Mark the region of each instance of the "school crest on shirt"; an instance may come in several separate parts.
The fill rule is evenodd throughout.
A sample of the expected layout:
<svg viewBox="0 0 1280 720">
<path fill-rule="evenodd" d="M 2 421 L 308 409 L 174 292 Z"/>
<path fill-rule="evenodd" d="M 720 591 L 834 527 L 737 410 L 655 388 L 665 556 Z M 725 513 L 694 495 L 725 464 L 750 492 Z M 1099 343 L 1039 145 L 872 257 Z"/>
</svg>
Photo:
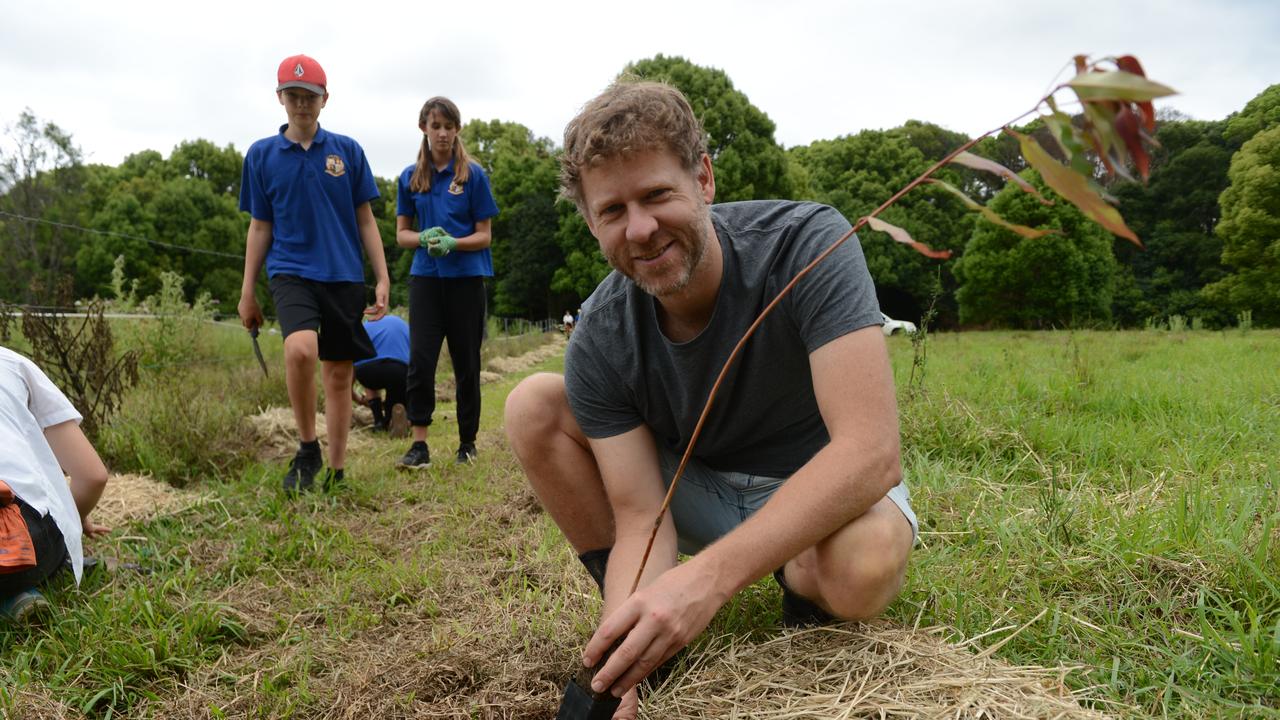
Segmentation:
<svg viewBox="0 0 1280 720">
<path fill-rule="evenodd" d="M 456 181 L 452 181 L 449 186 L 448 189 L 449 194 L 454 195 L 461 195 L 464 190 L 463 186 Z"/>
<path fill-rule="evenodd" d="M 340 177 L 344 175 L 346 170 L 344 161 L 339 155 L 331 154 L 326 157 L 325 172 L 334 177 Z"/>
</svg>

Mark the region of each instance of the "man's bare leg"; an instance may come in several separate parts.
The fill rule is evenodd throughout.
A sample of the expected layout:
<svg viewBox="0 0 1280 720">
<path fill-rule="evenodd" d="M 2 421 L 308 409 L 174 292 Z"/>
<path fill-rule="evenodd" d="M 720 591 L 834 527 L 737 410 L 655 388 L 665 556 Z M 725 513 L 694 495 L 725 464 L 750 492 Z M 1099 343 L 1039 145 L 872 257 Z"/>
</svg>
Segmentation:
<svg viewBox="0 0 1280 720">
<path fill-rule="evenodd" d="M 805 551 L 787 563 L 784 570 L 786 582 L 795 593 L 809 599 L 834 616 L 849 620 L 866 620 L 877 616 L 896 598 L 902 586 L 913 541 L 911 526 L 895 503 L 886 496 L 864 514 L 815 546 Z"/>
<path fill-rule="evenodd" d="M 586 440 L 569 408 L 563 377 L 547 372 L 526 377 L 508 396 L 505 407 L 505 425 L 507 437 L 537 497 L 578 554 L 608 548 L 614 543 L 614 528 L 611 510 L 597 466 Z"/>
</svg>

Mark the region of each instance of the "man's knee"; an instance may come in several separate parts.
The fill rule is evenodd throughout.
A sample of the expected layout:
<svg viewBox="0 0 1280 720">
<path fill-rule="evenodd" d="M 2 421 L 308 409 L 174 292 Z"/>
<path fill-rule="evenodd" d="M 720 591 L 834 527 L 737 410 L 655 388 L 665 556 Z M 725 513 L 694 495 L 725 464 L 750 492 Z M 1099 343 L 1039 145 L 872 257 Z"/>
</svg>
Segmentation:
<svg viewBox="0 0 1280 720">
<path fill-rule="evenodd" d="M 504 409 L 504 424 L 509 441 L 518 454 L 525 448 L 543 438 L 549 437 L 563 421 L 563 413 L 568 411 L 567 400 L 565 393 L 563 377 L 552 373 L 538 373 L 525 378 L 508 395 Z"/>
<path fill-rule="evenodd" d="M 844 531 L 850 535 L 832 539 L 832 546 L 817 554 L 815 572 L 822 597 L 832 613 L 841 618 L 852 620 L 867 620 L 879 615 L 898 595 L 904 582 L 907 563 L 913 541 L 911 526 L 893 502 L 884 500 Z"/>
</svg>

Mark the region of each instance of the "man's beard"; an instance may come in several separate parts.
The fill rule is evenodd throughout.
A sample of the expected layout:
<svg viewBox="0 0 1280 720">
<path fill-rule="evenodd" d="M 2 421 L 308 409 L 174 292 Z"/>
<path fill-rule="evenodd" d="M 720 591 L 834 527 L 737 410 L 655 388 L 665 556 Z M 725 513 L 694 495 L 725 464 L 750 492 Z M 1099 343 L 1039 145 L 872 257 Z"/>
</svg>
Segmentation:
<svg viewBox="0 0 1280 720">
<path fill-rule="evenodd" d="M 611 266 L 617 269 L 634 282 L 640 289 L 649 294 L 658 297 L 679 293 L 688 287 L 695 271 L 705 255 L 709 236 L 709 217 L 704 213 L 700 213 L 698 222 L 692 224 L 686 232 L 673 235 L 673 241 L 677 247 L 685 251 L 676 272 L 664 282 L 657 282 L 645 278 L 633 268 L 629 271 L 613 257 L 606 258 Z"/>
</svg>

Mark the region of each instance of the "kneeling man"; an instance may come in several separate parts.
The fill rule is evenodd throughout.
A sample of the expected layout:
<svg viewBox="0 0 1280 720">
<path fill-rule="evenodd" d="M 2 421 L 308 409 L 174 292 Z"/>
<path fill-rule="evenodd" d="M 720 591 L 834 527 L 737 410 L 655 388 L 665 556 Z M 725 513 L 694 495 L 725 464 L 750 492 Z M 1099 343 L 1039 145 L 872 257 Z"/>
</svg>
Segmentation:
<svg viewBox="0 0 1280 720">
<path fill-rule="evenodd" d="M 635 717 L 635 684 L 698 635 L 733 594 L 773 571 L 783 590 L 783 620 L 794 625 L 877 616 L 899 593 L 917 526 L 902 479 L 895 393 L 874 288 L 856 237 L 809 273 L 764 321 L 722 383 L 635 594 L 628 596 L 656 515 L 721 367 L 758 314 L 796 274 L 851 226 L 830 207 L 810 203 L 759 201 L 712 205 L 716 185 L 704 133 L 682 94 L 661 83 L 619 82 L 589 103 L 566 128 L 561 189 L 576 204 L 613 270 L 584 305 L 566 352 L 565 375 L 531 375 L 512 392 L 506 404 L 506 433 L 535 492 L 604 591 L 604 618 L 585 650 L 584 663 L 594 665 L 616 638 L 626 638 L 596 676 L 597 689 L 627 695 L 616 717 Z M 679 564 L 677 551 L 693 556 Z"/>
</svg>

